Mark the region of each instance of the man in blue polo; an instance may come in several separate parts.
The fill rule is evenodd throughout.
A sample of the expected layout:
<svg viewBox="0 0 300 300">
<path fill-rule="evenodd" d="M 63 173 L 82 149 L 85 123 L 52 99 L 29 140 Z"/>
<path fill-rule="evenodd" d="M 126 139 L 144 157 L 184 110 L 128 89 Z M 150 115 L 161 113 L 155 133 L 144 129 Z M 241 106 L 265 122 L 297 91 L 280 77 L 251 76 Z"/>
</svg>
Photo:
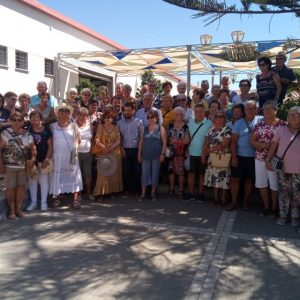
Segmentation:
<svg viewBox="0 0 300 300">
<path fill-rule="evenodd" d="M 211 121 L 205 118 L 205 108 L 203 104 L 196 104 L 194 108 L 194 118 L 190 119 L 188 126 L 191 139 L 189 147 L 190 167 L 188 174 L 188 192 L 183 199 L 188 200 L 195 200 L 201 202 L 205 200 L 203 193 L 204 189 L 204 183 L 205 165 L 202 164 L 201 161 L 202 150 L 206 134 L 212 125 Z M 195 176 L 198 172 L 199 176 L 199 186 L 198 193 L 194 197 L 194 186 Z"/>
<path fill-rule="evenodd" d="M 39 81 L 37 84 L 37 88 L 38 94 L 31 96 L 31 100 L 30 104 L 32 108 L 33 107 L 38 104 L 40 103 L 40 95 L 46 93 L 48 88 L 47 87 L 47 83 L 43 81 Z M 58 104 L 57 99 L 52 95 L 51 94 L 48 101 L 48 105 L 54 108 L 59 105 Z"/>
</svg>

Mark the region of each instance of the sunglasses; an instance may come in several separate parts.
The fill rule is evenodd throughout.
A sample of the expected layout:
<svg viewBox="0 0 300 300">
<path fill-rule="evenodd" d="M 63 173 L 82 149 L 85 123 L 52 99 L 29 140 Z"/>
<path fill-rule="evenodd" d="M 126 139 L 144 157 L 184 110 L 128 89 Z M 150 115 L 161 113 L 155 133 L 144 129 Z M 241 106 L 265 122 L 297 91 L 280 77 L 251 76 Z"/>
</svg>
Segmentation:
<svg viewBox="0 0 300 300">
<path fill-rule="evenodd" d="M 23 119 L 16 119 L 14 118 L 10 120 L 13 122 L 20 122 L 18 123 L 23 122 Z"/>
<path fill-rule="evenodd" d="M 66 108 L 63 108 L 59 110 L 59 112 L 68 113 L 70 112 L 70 110 Z"/>
</svg>

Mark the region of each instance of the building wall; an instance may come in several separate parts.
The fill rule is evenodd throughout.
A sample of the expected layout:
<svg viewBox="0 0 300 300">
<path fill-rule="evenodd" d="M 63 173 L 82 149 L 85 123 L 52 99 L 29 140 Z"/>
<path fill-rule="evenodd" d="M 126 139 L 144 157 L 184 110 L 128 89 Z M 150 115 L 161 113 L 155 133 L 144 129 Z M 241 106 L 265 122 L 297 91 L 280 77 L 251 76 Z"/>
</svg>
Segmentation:
<svg viewBox="0 0 300 300">
<path fill-rule="evenodd" d="M 44 72 L 44 59 L 47 58 L 53 60 L 57 59 L 58 52 L 68 52 L 95 51 L 113 49 L 111 46 L 97 39 L 42 12 L 28 6 L 19 1 L 13 0 L 1 0 L 0 5 L 0 22 L 1 34 L 0 45 L 7 47 L 8 53 L 8 69 L 4 68 L 0 68 L 0 92 L 3 93 L 10 90 L 14 91 L 18 93 L 25 92 L 32 94 L 36 94 L 36 83 L 42 79 L 48 83 L 50 92 L 54 94 L 56 90 L 61 90 L 63 94 L 70 87 L 77 83 L 78 79 L 77 72 L 66 68 L 61 73 L 59 77 L 61 82 L 57 88 L 54 77 L 45 77 Z M 20 72 L 15 70 L 15 50 L 23 51 L 28 53 L 28 73 Z M 105 74 L 109 74 L 113 81 L 115 73 L 106 71 Z M 100 74 L 103 71 L 99 68 L 96 68 Z M 66 80 L 65 76 L 70 79 Z"/>
</svg>

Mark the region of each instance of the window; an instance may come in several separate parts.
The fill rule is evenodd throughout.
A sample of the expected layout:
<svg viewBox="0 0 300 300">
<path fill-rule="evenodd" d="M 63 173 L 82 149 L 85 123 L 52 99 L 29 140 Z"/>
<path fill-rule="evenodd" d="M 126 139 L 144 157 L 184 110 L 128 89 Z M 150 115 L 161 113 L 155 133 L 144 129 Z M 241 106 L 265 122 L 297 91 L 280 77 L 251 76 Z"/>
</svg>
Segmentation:
<svg viewBox="0 0 300 300">
<path fill-rule="evenodd" d="M 19 70 L 23 70 L 28 71 L 28 54 L 25 52 L 21 52 L 23 51 L 16 50 L 16 69 Z"/>
<path fill-rule="evenodd" d="M 54 61 L 49 59 L 45 59 L 45 75 L 48 76 L 53 76 L 54 74 Z"/>
<path fill-rule="evenodd" d="M 7 66 L 7 47 L 3 46 L 0 45 L 0 65 L 3 66 Z"/>
</svg>

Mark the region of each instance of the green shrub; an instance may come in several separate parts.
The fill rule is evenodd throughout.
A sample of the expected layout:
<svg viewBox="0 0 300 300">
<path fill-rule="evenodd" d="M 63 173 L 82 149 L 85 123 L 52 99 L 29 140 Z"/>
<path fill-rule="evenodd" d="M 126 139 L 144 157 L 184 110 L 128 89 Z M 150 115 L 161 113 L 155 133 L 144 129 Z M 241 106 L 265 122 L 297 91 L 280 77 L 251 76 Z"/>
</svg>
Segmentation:
<svg viewBox="0 0 300 300">
<path fill-rule="evenodd" d="M 300 90 L 298 87 L 298 89 L 288 93 L 288 94 L 283 103 L 278 110 L 277 115 L 280 119 L 285 120 L 287 120 L 287 115 L 290 108 L 294 106 L 300 106 Z"/>
</svg>

